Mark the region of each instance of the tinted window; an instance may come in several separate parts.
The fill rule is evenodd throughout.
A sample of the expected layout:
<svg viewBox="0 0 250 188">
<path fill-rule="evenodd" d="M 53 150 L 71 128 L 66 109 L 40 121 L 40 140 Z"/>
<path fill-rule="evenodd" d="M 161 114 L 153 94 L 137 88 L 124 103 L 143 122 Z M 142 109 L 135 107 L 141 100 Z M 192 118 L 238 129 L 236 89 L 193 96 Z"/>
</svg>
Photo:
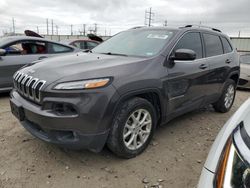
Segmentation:
<svg viewBox="0 0 250 188">
<path fill-rule="evenodd" d="M 6 55 L 21 55 L 38 54 L 42 54 L 47 53 L 47 49 L 46 44 L 45 42 L 33 41 L 23 41 L 19 42 L 9 45 L 3 48 L 7 51 Z"/>
<path fill-rule="evenodd" d="M 71 48 L 61 45 L 53 43 L 50 43 L 49 47 L 50 46 L 49 54 L 50 53 L 64 53 L 73 51 Z"/>
<path fill-rule="evenodd" d="M 221 41 L 219 37 L 219 36 L 214 35 L 210 34 L 202 34 L 204 35 L 204 39 L 206 52 L 206 56 L 209 57 L 223 54 L 223 49 Z"/>
<path fill-rule="evenodd" d="M 232 52 L 233 49 L 232 48 L 230 44 L 226 38 L 222 37 L 221 37 L 224 49 L 224 53 L 228 53 Z"/>
<path fill-rule="evenodd" d="M 88 49 L 92 49 L 98 45 L 97 43 L 93 42 L 86 42 L 87 44 Z"/>
<path fill-rule="evenodd" d="M 81 49 L 81 42 L 79 41 L 75 42 L 72 43 L 73 46 Z"/>
<path fill-rule="evenodd" d="M 183 36 L 177 44 L 174 49 L 174 51 L 178 50 L 179 49 L 189 49 L 194 51 L 195 53 L 196 51 L 196 59 L 198 59 L 202 58 L 202 47 L 201 38 L 199 33 L 191 32 L 193 33 L 188 33 Z"/>
<path fill-rule="evenodd" d="M 106 53 L 121 54 L 135 56 L 142 56 L 149 57 L 155 55 L 160 52 L 173 36 L 175 31 L 174 30 L 160 29 L 130 29 L 132 30 L 125 31 L 118 34 L 106 41 L 100 44 L 92 50 L 95 53 Z"/>
</svg>

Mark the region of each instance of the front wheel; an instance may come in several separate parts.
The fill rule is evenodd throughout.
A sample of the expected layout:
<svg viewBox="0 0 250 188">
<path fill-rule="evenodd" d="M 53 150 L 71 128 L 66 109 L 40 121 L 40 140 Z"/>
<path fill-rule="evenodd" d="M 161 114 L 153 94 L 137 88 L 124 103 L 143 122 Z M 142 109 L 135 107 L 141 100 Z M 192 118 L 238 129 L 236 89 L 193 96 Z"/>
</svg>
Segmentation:
<svg viewBox="0 0 250 188">
<path fill-rule="evenodd" d="M 219 112 L 223 113 L 228 112 L 231 108 L 233 104 L 235 98 L 236 90 L 236 82 L 230 79 L 225 83 L 225 86 L 223 90 L 223 92 L 220 98 L 217 102 L 213 104 L 214 109 Z"/>
<path fill-rule="evenodd" d="M 143 152 L 147 147 L 153 135 L 154 130 L 156 125 L 156 115 L 154 106 L 148 101 L 142 98 L 134 98 L 124 102 L 121 107 L 118 111 L 114 119 L 113 125 L 109 136 L 107 144 L 111 151 L 112 151 L 119 156 L 125 158 L 131 158 L 136 156 Z"/>
</svg>

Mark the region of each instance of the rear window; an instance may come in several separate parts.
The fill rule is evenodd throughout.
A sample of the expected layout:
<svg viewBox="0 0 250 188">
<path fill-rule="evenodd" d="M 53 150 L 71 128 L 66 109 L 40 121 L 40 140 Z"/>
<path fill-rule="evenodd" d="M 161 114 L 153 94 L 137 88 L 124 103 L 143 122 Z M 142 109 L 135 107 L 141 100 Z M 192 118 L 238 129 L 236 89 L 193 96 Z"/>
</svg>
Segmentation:
<svg viewBox="0 0 250 188">
<path fill-rule="evenodd" d="M 61 53 L 72 52 L 73 50 L 74 49 L 65 46 L 53 43 L 49 43 L 49 53 Z"/>
<path fill-rule="evenodd" d="M 219 36 L 214 35 L 210 34 L 203 34 L 204 38 L 205 45 L 206 57 L 210 57 L 219 55 L 223 54 L 223 47 Z"/>
<path fill-rule="evenodd" d="M 223 45 L 224 49 L 224 53 L 229 53 L 233 51 L 233 50 L 229 42 L 226 38 L 222 37 L 221 38 Z"/>
</svg>

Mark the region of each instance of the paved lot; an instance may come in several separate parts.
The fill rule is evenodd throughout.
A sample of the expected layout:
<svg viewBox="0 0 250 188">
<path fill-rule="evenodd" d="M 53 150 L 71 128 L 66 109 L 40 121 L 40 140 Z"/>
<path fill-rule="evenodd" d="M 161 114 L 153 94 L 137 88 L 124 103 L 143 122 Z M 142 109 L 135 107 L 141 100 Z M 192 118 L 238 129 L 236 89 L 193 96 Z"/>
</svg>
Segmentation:
<svg viewBox="0 0 250 188">
<path fill-rule="evenodd" d="M 11 114 L 8 99 L 8 95 L 0 95 L 0 187 L 15 188 L 23 187 L 27 188 L 46 187 L 89 187 L 93 188 L 106 187 L 119 187 L 140 188 L 146 185 L 141 181 L 148 182 L 148 187 L 160 181 L 161 187 L 182 188 L 191 188 L 195 187 L 198 181 L 201 170 L 204 163 L 210 147 L 219 130 L 227 120 L 250 95 L 250 91 L 238 91 L 235 103 L 231 111 L 225 114 L 216 113 L 210 106 L 185 115 L 172 121 L 165 126 L 157 129 L 153 142 L 147 150 L 141 155 L 133 159 L 127 160 L 120 159 L 116 157 L 106 149 L 102 153 L 96 154 L 86 151 L 79 152 L 69 151 L 65 151 L 55 146 L 47 144 L 35 138 L 25 131 Z"/>
</svg>

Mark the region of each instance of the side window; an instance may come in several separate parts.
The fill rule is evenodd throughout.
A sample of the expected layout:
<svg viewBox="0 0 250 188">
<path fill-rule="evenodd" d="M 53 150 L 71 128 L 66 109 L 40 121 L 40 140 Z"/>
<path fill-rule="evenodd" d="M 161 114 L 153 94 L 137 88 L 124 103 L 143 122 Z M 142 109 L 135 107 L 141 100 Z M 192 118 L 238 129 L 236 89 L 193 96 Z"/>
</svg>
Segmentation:
<svg viewBox="0 0 250 188">
<path fill-rule="evenodd" d="M 204 38 L 206 54 L 206 57 L 209 57 L 223 54 L 223 47 L 219 36 L 214 35 L 210 34 L 203 34 Z"/>
<path fill-rule="evenodd" d="M 232 47 L 227 39 L 223 37 L 221 37 L 221 38 L 223 45 L 224 49 L 224 53 L 229 53 L 233 51 Z"/>
<path fill-rule="evenodd" d="M 7 53 L 6 55 L 21 55 L 38 54 L 42 54 L 47 52 L 46 43 L 37 41 L 22 41 L 10 45 L 6 47 L 5 48 L 5 49 Z"/>
<path fill-rule="evenodd" d="M 87 42 L 87 47 L 88 49 L 92 49 L 98 45 L 97 43 L 93 42 Z"/>
<path fill-rule="evenodd" d="M 189 49 L 194 51 L 195 53 L 196 51 L 196 59 L 198 59 L 202 58 L 202 44 L 201 40 L 200 33 L 196 32 L 192 32 L 184 35 L 179 41 L 175 47 L 174 50 L 175 51 L 179 49 Z"/>
<path fill-rule="evenodd" d="M 81 43 L 78 41 L 74 42 L 72 44 L 74 47 L 81 48 Z"/>
<path fill-rule="evenodd" d="M 58 44 L 53 43 L 49 43 L 49 53 L 63 53 L 72 52 L 73 50 L 73 49 L 66 46 L 65 46 Z"/>
</svg>

